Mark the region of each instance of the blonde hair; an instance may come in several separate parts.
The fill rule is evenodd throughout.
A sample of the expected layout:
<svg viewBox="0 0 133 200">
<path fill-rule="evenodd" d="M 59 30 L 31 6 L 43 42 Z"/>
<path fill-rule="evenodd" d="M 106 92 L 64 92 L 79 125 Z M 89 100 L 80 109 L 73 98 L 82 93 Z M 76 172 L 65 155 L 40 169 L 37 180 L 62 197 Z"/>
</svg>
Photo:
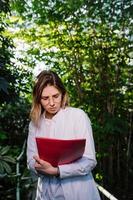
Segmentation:
<svg viewBox="0 0 133 200">
<path fill-rule="evenodd" d="M 56 73 L 50 70 L 49 71 L 43 70 L 37 77 L 37 79 L 33 88 L 33 99 L 32 106 L 31 110 L 30 115 L 31 120 L 33 121 L 36 126 L 37 126 L 39 121 L 40 117 L 44 111 L 44 109 L 41 104 L 41 97 L 43 89 L 48 85 L 54 86 L 55 87 L 61 92 L 62 96 L 62 98 L 61 107 L 64 108 L 68 105 L 68 97 L 67 92 L 65 88 L 63 83 L 59 77 Z"/>
</svg>

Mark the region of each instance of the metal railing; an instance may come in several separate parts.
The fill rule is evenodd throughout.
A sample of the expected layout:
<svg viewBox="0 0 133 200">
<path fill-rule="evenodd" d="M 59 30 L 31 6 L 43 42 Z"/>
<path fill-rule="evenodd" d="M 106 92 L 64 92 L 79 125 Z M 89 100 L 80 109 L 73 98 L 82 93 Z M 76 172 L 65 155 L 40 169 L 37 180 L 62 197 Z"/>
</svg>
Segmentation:
<svg viewBox="0 0 133 200">
<path fill-rule="evenodd" d="M 96 182 L 97 187 L 102 194 L 104 194 L 104 197 L 105 195 L 108 199 L 113 200 L 119 200 L 116 198 L 104 188 L 97 183 Z"/>
<path fill-rule="evenodd" d="M 26 140 L 25 140 L 23 145 L 21 153 L 19 155 L 16 160 L 16 175 L 17 179 L 16 192 L 16 200 L 20 200 L 20 183 L 21 179 L 20 181 L 21 177 L 20 166 L 20 162 L 22 159 L 25 152 L 26 146 Z"/>
</svg>

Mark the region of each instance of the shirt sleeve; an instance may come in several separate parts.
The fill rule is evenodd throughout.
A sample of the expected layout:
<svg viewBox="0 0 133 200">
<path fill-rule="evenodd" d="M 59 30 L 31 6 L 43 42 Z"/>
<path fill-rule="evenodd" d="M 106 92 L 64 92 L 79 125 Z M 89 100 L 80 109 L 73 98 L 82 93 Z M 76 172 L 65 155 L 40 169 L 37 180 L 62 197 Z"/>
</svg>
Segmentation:
<svg viewBox="0 0 133 200">
<path fill-rule="evenodd" d="M 38 155 L 37 147 L 35 141 L 35 136 L 36 128 L 32 122 L 30 122 L 29 126 L 29 130 L 27 142 L 27 163 L 28 169 L 29 169 L 37 175 L 37 173 L 34 167 L 35 163 L 35 160 L 33 158 L 34 155 Z"/>
<path fill-rule="evenodd" d="M 35 167 L 35 160 L 33 158 L 34 155 L 38 155 L 38 152 L 36 142 L 35 140 L 37 127 L 32 123 L 34 122 L 30 122 L 29 126 L 29 130 L 27 142 L 27 166 L 29 170 L 30 170 L 32 174 L 35 178 L 39 177 L 43 177 L 44 175 L 38 171 L 36 171 L 34 165 Z"/>
<path fill-rule="evenodd" d="M 76 127 L 77 127 L 77 130 L 76 130 L 79 135 L 80 135 L 80 131 L 82 133 L 82 137 L 86 139 L 86 143 L 84 155 L 82 156 L 88 157 L 88 158 L 93 160 L 96 161 L 95 151 L 95 147 L 94 142 L 92 129 L 91 122 L 89 118 L 85 112 L 81 110 L 82 114 L 80 117 L 79 121 Z"/>
<path fill-rule="evenodd" d="M 96 165 L 96 162 L 93 160 L 91 160 L 86 157 L 82 157 L 82 158 L 70 164 L 62 165 L 59 166 L 60 178 L 65 178 L 69 177 L 82 176 L 89 174 Z"/>
<path fill-rule="evenodd" d="M 81 176 L 89 174 L 96 165 L 95 150 L 93 136 L 92 132 L 91 123 L 87 115 L 84 111 L 81 110 L 80 113 L 76 114 L 75 125 L 75 129 L 77 136 L 78 137 L 87 139 L 86 140 L 86 144 L 84 154 L 82 158 L 70 164 L 62 165 L 59 166 L 60 176 L 62 178 L 64 178 L 76 176 Z"/>
</svg>

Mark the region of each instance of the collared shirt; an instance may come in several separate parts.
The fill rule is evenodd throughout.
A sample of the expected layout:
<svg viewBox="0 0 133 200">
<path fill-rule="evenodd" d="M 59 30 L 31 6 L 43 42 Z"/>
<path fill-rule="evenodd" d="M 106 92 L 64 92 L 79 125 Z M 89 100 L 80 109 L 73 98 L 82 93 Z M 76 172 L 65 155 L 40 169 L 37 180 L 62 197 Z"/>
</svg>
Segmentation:
<svg viewBox="0 0 133 200">
<path fill-rule="evenodd" d="M 63 192 L 63 195 L 61 199 L 68 200 L 101 200 L 95 184 L 93 177 L 91 173 L 92 169 L 96 166 L 95 151 L 93 137 L 92 133 L 91 124 L 89 119 L 87 115 L 83 110 L 77 108 L 67 107 L 65 109 L 61 109 L 50 121 L 49 133 L 47 132 L 48 128 L 46 124 L 48 122 L 43 114 L 40 119 L 39 125 L 37 128 L 31 121 L 29 127 L 29 131 L 27 147 L 27 160 L 28 166 L 32 171 L 36 172 L 34 168 L 35 160 L 34 162 L 33 155 L 38 155 L 35 137 L 45 137 L 61 139 L 73 139 L 86 138 L 86 145 L 84 154 L 82 158 L 70 164 L 61 165 L 59 166 L 60 174 L 60 178 L 51 178 L 44 175 L 40 175 L 38 179 L 37 196 L 36 200 L 44 200 L 49 198 L 45 198 L 46 192 L 47 194 L 48 183 L 55 184 L 55 181 L 59 188 L 59 194 Z M 56 199 L 55 197 L 50 200 Z M 56 198 L 59 199 L 61 198 Z"/>
</svg>

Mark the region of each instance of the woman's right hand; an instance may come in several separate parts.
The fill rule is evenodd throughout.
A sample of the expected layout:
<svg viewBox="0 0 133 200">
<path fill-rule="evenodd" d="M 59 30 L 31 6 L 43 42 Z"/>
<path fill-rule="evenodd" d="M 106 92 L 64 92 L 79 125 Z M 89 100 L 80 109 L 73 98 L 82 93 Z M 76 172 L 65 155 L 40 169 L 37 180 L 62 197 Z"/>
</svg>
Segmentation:
<svg viewBox="0 0 133 200">
<path fill-rule="evenodd" d="M 49 175 L 58 176 L 59 175 L 59 171 L 58 167 L 54 167 L 48 162 L 41 159 L 37 156 L 33 156 L 33 157 L 35 160 L 35 166 L 34 166 L 36 170 L 37 171 L 41 173 L 48 174 Z"/>
</svg>

